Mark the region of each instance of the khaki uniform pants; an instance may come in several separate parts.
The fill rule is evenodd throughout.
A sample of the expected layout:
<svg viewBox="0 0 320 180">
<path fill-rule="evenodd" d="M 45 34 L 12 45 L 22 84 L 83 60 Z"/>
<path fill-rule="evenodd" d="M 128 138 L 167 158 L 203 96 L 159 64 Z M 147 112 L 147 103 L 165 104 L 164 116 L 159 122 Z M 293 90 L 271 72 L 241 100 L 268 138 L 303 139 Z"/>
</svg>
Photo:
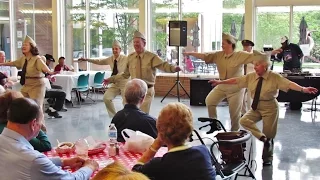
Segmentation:
<svg viewBox="0 0 320 180">
<path fill-rule="evenodd" d="M 243 128 L 250 131 L 255 137 L 259 139 L 263 136 L 264 136 L 270 139 L 273 139 L 275 138 L 277 130 L 278 119 L 279 115 L 279 108 L 277 100 L 272 100 L 270 101 L 259 101 L 258 107 L 256 111 L 253 111 L 251 108 L 240 120 L 240 124 L 241 124 Z M 271 145 L 272 146 L 268 148 L 264 147 L 263 153 L 262 157 L 264 161 L 268 160 L 272 160 L 273 154 L 273 140 L 272 140 Z M 263 126 L 262 133 L 255 124 L 260 121 L 261 119 L 263 123 Z"/>
<path fill-rule="evenodd" d="M 240 123 L 243 127 L 244 128 L 248 130 L 258 139 L 259 139 L 263 136 L 272 139 L 275 137 L 277 130 L 278 119 L 279 113 L 279 108 L 278 103 L 275 99 L 270 101 L 259 101 L 259 103 L 256 112 L 251 109 L 240 119 Z M 261 119 L 263 123 L 263 126 L 262 133 L 255 124 L 260 121 Z"/>
<path fill-rule="evenodd" d="M 43 110 L 44 99 L 45 95 L 46 87 L 43 79 L 26 79 L 25 85 L 21 88 L 21 92 L 24 97 L 30 98 L 36 101 L 42 112 Z M 43 123 L 41 128 L 45 133 L 46 131 L 45 122 L 43 118 Z"/>
<path fill-rule="evenodd" d="M 152 101 L 154 98 L 155 90 L 154 92 L 154 87 L 151 87 L 150 89 L 149 87 L 145 98 L 143 102 L 140 107 L 141 110 L 146 113 L 149 114 L 151 106 Z"/>
<path fill-rule="evenodd" d="M 123 105 L 125 104 L 124 91 L 125 83 L 117 83 L 113 84 L 108 88 L 104 94 L 103 99 L 104 102 L 108 113 L 110 118 L 114 117 L 116 113 L 115 107 L 113 101 L 117 95 L 121 95 L 122 97 L 122 101 Z"/>
<path fill-rule="evenodd" d="M 38 104 L 41 110 L 44 102 L 45 93 L 46 89 L 45 84 L 43 80 L 44 79 L 26 79 L 26 82 L 21 89 L 21 92 L 24 97 L 30 98 L 37 101 Z"/>
<path fill-rule="evenodd" d="M 231 122 L 231 131 L 238 131 L 240 127 L 239 122 L 239 121 L 241 114 L 240 115 L 242 105 L 244 90 L 239 88 L 237 85 L 218 85 L 208 94 L 205 101 L 206 101 L 206 105 L 208 109 L 208 113 L 210 118 L 218 119 L 217 118 L 217 113 L 216 108 L 219 103 L 224 99 L 227 98 L 227 99 L 229 106 L 229 110 Z"/>
<path fill-rule="evenodd" d="M 243 115 L 251 109 L 251 105 L 253 100 L 252 99 L 250 96 L 250 92 L 249 94 L 247 89 L 246 89 L 244 94 L 242 107 L 241 112 L 242 116 Z"/>
</svg>

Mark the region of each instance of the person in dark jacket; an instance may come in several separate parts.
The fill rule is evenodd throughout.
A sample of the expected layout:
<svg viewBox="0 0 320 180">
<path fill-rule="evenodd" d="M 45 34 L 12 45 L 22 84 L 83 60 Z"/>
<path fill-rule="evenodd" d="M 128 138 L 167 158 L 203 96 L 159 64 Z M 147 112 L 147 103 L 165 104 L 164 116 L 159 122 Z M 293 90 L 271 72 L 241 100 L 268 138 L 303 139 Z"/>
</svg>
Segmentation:
<svg viewBox="0 0 320 180">
<path fill-rule="evenodd" d="M 300 47 L 296 44 L 290 43 L 288 38 L 289 37 L 285 36 L 281 38 L 281 42 L 282 46 L 279 50 L 278 48 L 279 53 L 277 54 L 276 55 L 276 59 L 281 60 L 279 61 L 283 60 L 283 71 L 288 70 L 292 72 L 299 71 L 301 70 L 301 58 L 304 56 L 302 51 Z"/>
<path fill-rule="evenodd" d="M 117 139 L 120 143 L 125 141 L 120 132 L 124 129 L 130 129 L 135 131 L 139 131 L 149 135 L 154 138 L 157 138 L 156 119 L 139 109 L 140 106 L 143 102 L 147 93 L 148 88 L 146 83 L 140 79 L 133 79 L 127 82 L 125 89 L 124 95 L 126 103 L 123 109 L 117 112 L 113 118 L 111 122 L 115 124 L 118 134 Z"/>
</svg>

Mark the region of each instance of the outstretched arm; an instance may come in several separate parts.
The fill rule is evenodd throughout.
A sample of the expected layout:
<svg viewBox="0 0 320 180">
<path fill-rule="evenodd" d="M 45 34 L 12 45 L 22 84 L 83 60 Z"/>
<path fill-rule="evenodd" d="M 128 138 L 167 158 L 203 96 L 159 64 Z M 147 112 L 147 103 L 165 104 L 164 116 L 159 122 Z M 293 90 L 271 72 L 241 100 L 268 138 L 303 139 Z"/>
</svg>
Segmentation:
<svg viewBox="0 0 320 180">
<path fill-rule="evenodd" d="M 289 89 L 302 92 L 303 93 L 316 94 L 318 91 L 318 89 L 313 87 L 305 87 L 301 86 L 294 82 L 290 82 L 289 87 Z"/>
<path fill-rule="evenodd" d="M 0 66 L 15 66 L 13 61 L 10 62 L 0 63 Z"/>
<path fill-rule="evenodd" d="M 223 80 L 218 80 L 212 79 L 214 80 L 210 80 L 207 82 L 213 85 L 211 86 L 215 86 L 221 84 L 237 84 L 237 82 L 236 78 L 229 78 L 231 79 Z"/>
<path fill-rule="evenodd" d="M 194 57 L 200 59 L 204 60 L 205 56 L 205 54 L 204 53 L 190 52 L 186 52 L 182 53 L 185 55 L 189 55 Z"/>
</svg>

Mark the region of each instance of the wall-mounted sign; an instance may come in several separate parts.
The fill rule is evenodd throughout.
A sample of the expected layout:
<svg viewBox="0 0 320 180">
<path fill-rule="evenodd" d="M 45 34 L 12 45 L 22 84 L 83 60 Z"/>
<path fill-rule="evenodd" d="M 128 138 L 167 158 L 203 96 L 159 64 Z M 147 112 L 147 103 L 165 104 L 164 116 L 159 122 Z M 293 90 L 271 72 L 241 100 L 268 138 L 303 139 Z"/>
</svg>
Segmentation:
<svg viewBox="0 0 320 180">
<path fill-rule="evenodd" d="M 22 46 L 22 41 L 18 41 L 17 44 L 18 48 L 21 48 Z"/>
<path fill-rule="evenodd" d="M 17 38 L 22 38 L 22 31 L 17 31 Z"/>
</svg>

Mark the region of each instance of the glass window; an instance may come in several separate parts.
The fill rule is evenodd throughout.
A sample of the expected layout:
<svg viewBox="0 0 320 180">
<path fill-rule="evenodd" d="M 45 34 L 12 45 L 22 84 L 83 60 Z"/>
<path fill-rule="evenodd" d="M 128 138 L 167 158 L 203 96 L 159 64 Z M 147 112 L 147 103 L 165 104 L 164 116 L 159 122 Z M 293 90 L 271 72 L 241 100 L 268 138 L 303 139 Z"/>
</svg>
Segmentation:
<svg viewBox="0 0 320 180">
<path fill-rule="evenodd" d="M 151 7 L 151 26 L 152 30 L 150 31 L 151 33 L 151 52 L 155 53 L 164 60 L 170 62 L 168 63 L 172 63 L 177 60 L 176 50 L 176 47 L 170 47 L 168 43 L 169 27 L 168 29 L 169 21 L 172 20 L 178 20 L 178 0 L 166 1 L 168 0 L 152 0 Z"/>
<path fill-rule="evenodd" d="M 72 36 L 73 46 L 73 53 L 72 55 L 74 59 L 77 59 L 81 57 L 85 57 L 85 36 L 86 38 L 85 29 L 86 25 L 85 16 L 85 7 L 86 3 L 85 0 L 73 0 L 72 2 L 72 6 L 67 8 L 71 11 L 70 14 L 70 18 L 72 25 L 72 30 L 73 38 Z M 68 36 L 67 38 L 66 37 L 67 41 L 69 40 Z"/>
<path fill-rule="evenodd" d="M 245 35 L 244 30 L 244 7 L 245 3 L 244 0 L 224 0 L 223 2 L 223 6 L 222 27 L 222 32 L 229 33 L 236 37 L 239 40 L 236 46 L 236 50 L 242 50 L 242 49 L 241 41 L 243 40 Z M 215 45 L 217 45 L 217 49 L 220 49 L 221 43 L 219 42 Z"/>
<path fill-rule="evenodd" d="M 128 54 L 130 47 L 134 31 L 138 29 L 138 0 L 126 0 L 108 1 L 104 1 L 90 0 L 90 5 L 89 9 L 90 15 L 90 24 L 86 26 L 86 2 L 83 0 L 74 0 L 71 8 L 72 14 L 71 19 L 73 23 L 73 30 L 74 58 L 82 57 L 79 55 L 84 55 L 85 44 L 90 44 L 90 57 L 107 57 L 113 54 L 111 49 L 112 43 L 115 39 L 119 41 L 122 45 L 122 49 L 124 54 Z M 85 42 L 85 31 L 87 27 L 90 28 L 90 42 Z"/>
<path fill-rule="evenodd" d="M 9 4 L 8 0 L 7 2 L 0 1 L 0 10 L 1 8 L 0 15 L 0 25 L 1 23 L 0 29 L 0 33 L 2 36 L 2 38 L 0 40 L 0 44 L 1 50 L 5 52 L 6 56 L 6 59 L 11 59 L 11 55 L 10 39 L 10 32 L 9 15 Z"/>
<path fill-rule="evenodd" d="M 290 7 L 285 6 L 277 7 L 279 6 L 275 7 L 257 7 L 256 26 L 256 30 L 255 49 L 261 51 L 259 50 L 263 50 L 263 46 L 267 45 L 271 45 L 274 49 L 277 49 L 281 47 L 281 37 L 285 36 L 289 37 L 290 19 Z M 283 70 L 283 63 L 281 62 L 279 63 L 275 62 L 273 66 L 273 70 L 275 71 L 282 72 Z"/>
<path fill-rule="evenodd" d="M 26 35 L 30 35 L 29 36 L 34 39 L 41 54 L 52 54 L 53 50 L 52 43 L 52 10 L 51 12 L 52 4 L 52 0 L 25 0 L 23 1 L 13 1 L 15 8 L 14 10 L 16 31 L 14 39 L 16 40 L 17 44 L 15 51 L 17 57 L 21 56 L 21 49 L 22 43 Z"/>
<path fill-rule="evenodd" d="M 274 49 L 275 48 L 279 48 L 281 45 L 280 41 L 281 37 L 285 36 L 289 37 L 289 31 L 290 25 L 289 27 L 290 19 L 290 7 L 257 7 L 256 38 L 255 49 L 259 50 L 263 50 L 263 46 L 266 45 L 272 45 Z"/>
<path fill-rule="evenodd" d="M 183 20 L 186 20 L 188 24 L 187 27 L 187 46 L 182 49 L 182 52 L 186 51 L 189 52 L 210 52 L 218 49 L 219 43 L 221 40 L 222 11 L 222 0 L 215 1 L 207 0 L 194 1 L 192 0 L 184 0 L 182 6 L 182 14 Z M 213 64 L 206 65 L 204 61 L 191 56 L 183 56 L 181 53 L 181 65 L 184 69 L 184 73 L 197 74 L 208 73 L 213 74 L 215 73 L 215 69 Z"/>
<path fill-rule="evenodd" d="M 130 47 L 134 31 L 138 29 L 138 0 L 124 0 L 104 1 L 90 0 L 90 41 L 91 57 L 108 57 L 112 55 L 112 44 L 114 40 L 118 40 L 122 46 L 122 52 L 127 55 L 130 50 Z"/>
<path fill-rule="evenodd" d="M 134 31 L 138 29 L 138 12 L 139 0 L 112 0 L 108 1 L 92 0 L 88 0 L 90 7 L 86 7 L 86 0 L 73 0 L 72 6 L 69 7 L 71 14 L 71 21 L 73 25 L 73 58 L 76 59 L 82 57 L 97 58 L 104 57 L 108 57 L 112 55 L 112 44 L 114 40 L 118 40 L 122 47 L 122 53 L 127 54 L 132 51 L 132 39 Z M 100 69 L 105 67 L 99 67 L 95 65 L 92 65 L 92 69 Z M 86 24 L 87 13 L 90 17 L 89 24 Z M 85 50 L 88 45 L 91 53 L 86 53 Z M 89 38 L 86 39 L 87 31 L 89 28 Z M 83 63 L 80 63 L 79 66 L 85 68 Z M 89 39 L 89 42 L 86 40 Z"/>
<path fill-rule="evenodd" d="M 293 9 L 293 31 L 292 29 L 293 34 L 292 41 L 295 43 L 299 44 L 305 56 L 302 60 L 302 66 L 304 71 L 319 72 L 320 66 L 320 32 L 318 31 L 320 15 L 320 6 L 294 6 Z"/>
<path fill-rule="evenodd" d="M 151 47 L 151 51 L 157 54 L 170 63 L 175 63 L 180 59 L 180 65 L 183 69 L 183 73 L 191 74 L 198 73 L 210 73 L 213 69 L 207 66 L 204 62 L 193 57 L 184 57 L 182 53 L 185 51 L 192 52 L 208 52 L 217 49 L 216 42 L 221 40 L 222 5 L 222 1 L 202 0 L 182 0 L 182 20 L 187 21 L 187 46 L 179 48 L 179 57 L 177 47 L 169 46 L 169 35 L 170 31 L 168 27 L 170 20 L 179 20 L 178 4 L 178 0 L 167 1 L 165 0 L 153 0 L 151 5 L 152 31 L 151 37 L 153 39 Z M 216 5 L 220 3 L 220 6 Z"/>
</svg>

